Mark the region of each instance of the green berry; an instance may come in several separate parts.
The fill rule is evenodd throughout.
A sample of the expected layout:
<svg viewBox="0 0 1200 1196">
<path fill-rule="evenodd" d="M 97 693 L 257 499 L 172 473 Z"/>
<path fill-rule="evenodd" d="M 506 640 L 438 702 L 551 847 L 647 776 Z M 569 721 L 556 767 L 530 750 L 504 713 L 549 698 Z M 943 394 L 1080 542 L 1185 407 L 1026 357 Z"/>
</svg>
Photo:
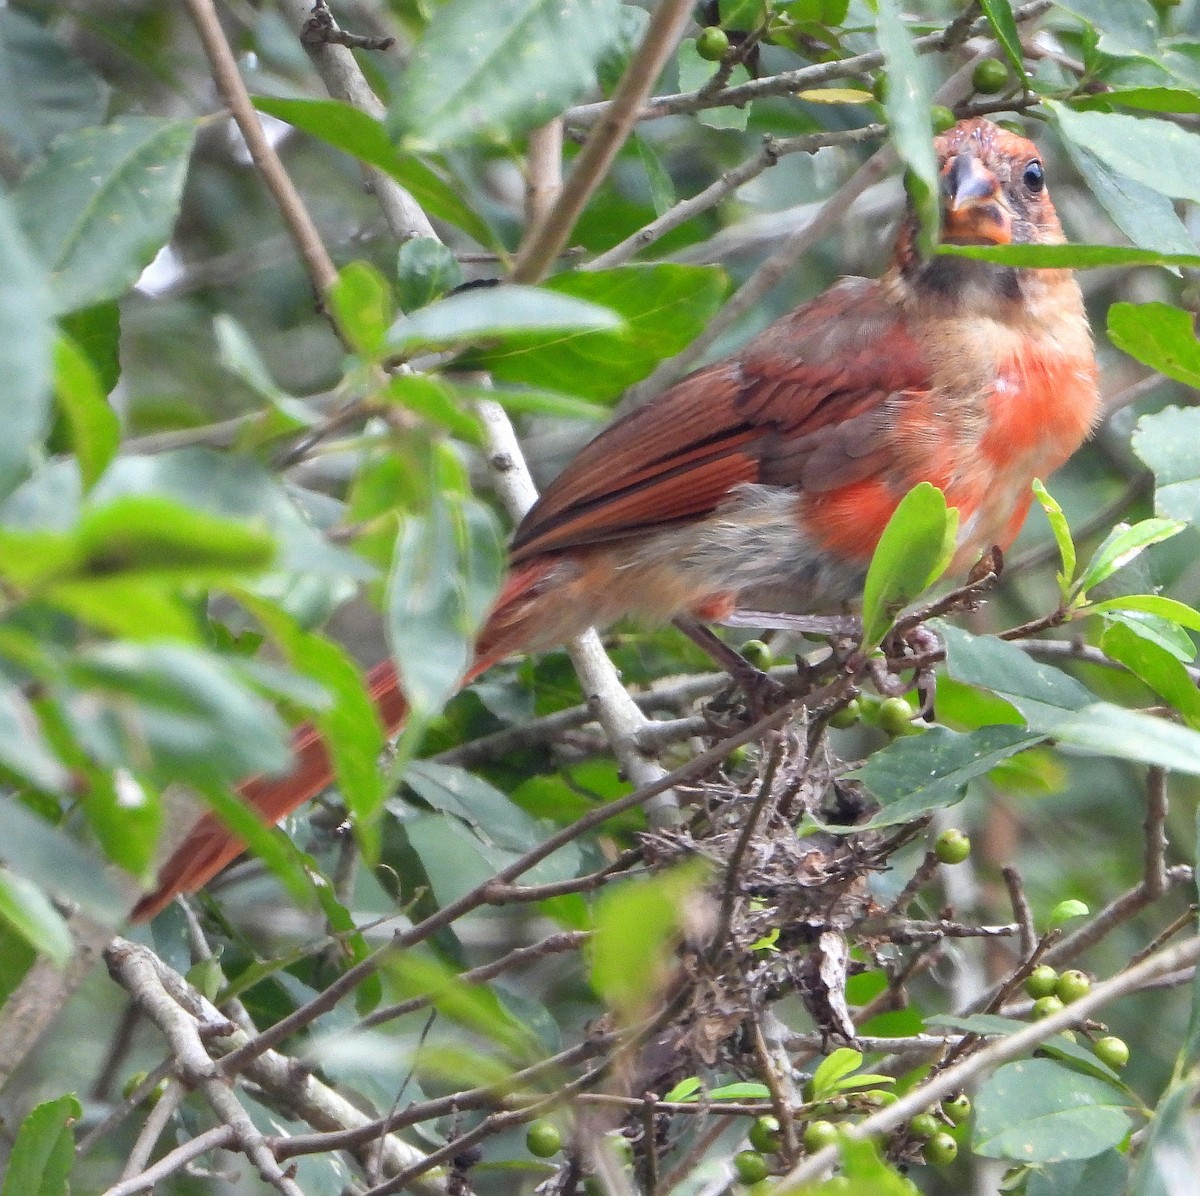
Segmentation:
<svg viewBox="0 0 1200 1196">
<path fill-rule="evenodd" d="M 879 726 L 889 735 L 895 737 L 907 735 L 913 732 L 912 719 L 915 713 L 911 704 L 904 697 L 890 697 L 882 702 L 878 711 Z"/>
<path fill-rule="evenodd" d="M 1058 979 L 1058 973 L 1051 965 L 1043 964 L 1034 968 L 1024 983 L 1024 989 L 1028 996 L 1036 1000 L 1048 996 L 1054 995 Z"/>
<path fill-rule="evenodd" d="M 700 33 L 696 44 L 697 52 L 702 59 L 713 62 L 720 62 L 728 52 L 730 45 L 728 37 L 724 30 L 715 26 L 708 26 Z"/>
<path fill-rule="evenodd" d="M 950 108 L 939 105 L 931 106 L 930 115 L 932 128 L 935 134 L 941 134 L 952 128 L 957 122 L 957 118 Z"/>
<path fill-rule="evenodd" d="M 1098 1059 L 1114 1070 L 1123 1069 L 1128 1063 L 1130 1056 L 1129 1046 L 1121 1038 L 1109 1035 L 1099 1039 L 1093 1044 L 1093 1049 Z"/>
<path fill-rule="evenodd" d="M 839 1132 L 835 1124 L 827 1120 L 818 1119 L 812 1121 L 807 1125 L 802 1139 L 805 1150 L 811 1154 L 837 1142 L 839 1138 Z"/>
<path fill-rule="evenodd" d="M 529 1123 L 526 1136 L 526 1147 L 531 1154 L 539 1158 L 549 1158 L 561 1151 L 562 1143 L 560 1131 L 551 1121 L 539 1119 Z"/>
<path fill-rule="evenodd" d="M 769 669 L 773 661 L 773 654 L 770 646 L 760 639 L 752 639 L 741 645 L 741 654 L 750 664 L 761 670 Z"/>
<path fill-rule="evenodd" d="M 734 1168 L 738 1178 L 743 1183 L 749 1185 L 757 1183 L 766 1178 L 769 1172 L 768 1166 L 762 1154 L 754 1150 L 744 1150 L 734 1156 Z"/>
<path fill-rule="evenodd" d="M 957 1158 L 958 1144 L 952 1135 L 943 1131 L 935 1134 L 929 1139 L 924 1148 L 924 1156 L 927 1162 L 936 1166 L 942 1167 L 950 1165 Z"/>
<path fill-rule="evenodd" d="M 936 857 L 944 865 L 956 865 L 962 863 L 969 857 L 971 850 L 971 843 L 969 837 L 961 830 L 957 828 L 948 828 L 939 834 L 935 841 L 934 850 Z"/>
<path fill-rule="evenodd" d="M 1076 969 L 1072 969 L 1062 973 L 1058 978 L 1055 988 L 1055 995 L 1061 1000 L 1064 1005 L 1070 1004 L 1086 995 L 1090 991 L 1091 981 L 1086 974 Z"/>
<path fill-rule="evenodd" d="M 756 1119 L 749 1132 L 748 1137 L 751 1146 L 756 1150 L 764 1154 L 768 1154 L 778 1152 L 782 1144 L 779 1121 L 775 1116 L 765 1115 Z"/>
<path fill-rule="evenodd" d="M 942 1124 L 932 1112 L 923 1112 L 914 1116 L 909 1125 L 909 1131 L 915 1138 L 930 1139 L 942 1130 Z"/>
<path fill-rule="evenodd" d="M 829 722 L 831 726 L 837 729 L 847 729 L 856 725 L 862 716 L 862 706 L 856 697 L 850 701 L 847 705 L 837 710 L 830 718 Z"/>
<path fill-rule="evenodd" d="M 1042 1020 L 1059 1012 L 1066 1007 L 1062 1000 L 1055 994 L 1037 999 L 1034 1003 L 1032 1012 L 1033 1020 Z"/>
<path fill-rule="evenodd" d="M 972 1108 L 971 1100 L 964 1094 L 961 1094 L 942 1103 L 942 1110 L 947 1119 L 956 1126 L 963 1124 L 969 1118 Z"/>
<path fill-rule="evenodd" d="M 984 58 L 975 65 L 972 75 L 972 86 L 977 93 L 985 95 L 998 94 L 1009 85 L 1011 76 L 1007 66 L 997 58 Z"/>
</svg>

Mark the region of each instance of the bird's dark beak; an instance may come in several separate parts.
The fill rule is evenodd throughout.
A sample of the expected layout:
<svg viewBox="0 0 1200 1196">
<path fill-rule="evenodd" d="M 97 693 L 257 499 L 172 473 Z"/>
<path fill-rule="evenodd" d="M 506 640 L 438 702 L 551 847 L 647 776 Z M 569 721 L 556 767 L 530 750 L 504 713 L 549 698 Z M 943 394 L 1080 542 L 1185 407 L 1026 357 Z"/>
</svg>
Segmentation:
<svg viewBox="0 0 1200 1196">
<path fill-rule="evenodd" d="M 952 244 L 1008 244 L 1012 242 L 1012 217 L 1004 204 L 999 180 L 977 158 L 967 153 L 960 153 L 950 160 L 941 173 L 943 223 L 942 240 Z"/>
</svg>

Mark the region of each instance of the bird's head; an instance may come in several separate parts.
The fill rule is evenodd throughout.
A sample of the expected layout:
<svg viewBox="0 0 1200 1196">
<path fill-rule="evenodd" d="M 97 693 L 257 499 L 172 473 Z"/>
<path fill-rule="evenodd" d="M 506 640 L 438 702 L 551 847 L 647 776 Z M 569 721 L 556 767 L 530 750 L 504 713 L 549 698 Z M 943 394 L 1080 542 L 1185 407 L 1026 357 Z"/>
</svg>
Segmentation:
<svg viewBox="0 0 1200 1196">
<path fill-rule="evenodd" d="M 1050 197 L 1041 156 L 1033 142 L 979 117 L 961 121 L 934 141 L 940 180 L 941 241 L 958 245 L 1057 244 L 1065 239 Z M 1030 272 L 940 254 L 922 261 L 916 247 L 916 217 L 910 212 L 899 229 L 893 269 L 905 283 L 931 298 L 977 306 L 1002 297 L 1018 299 L 1023 278 Z"/>
</svg>

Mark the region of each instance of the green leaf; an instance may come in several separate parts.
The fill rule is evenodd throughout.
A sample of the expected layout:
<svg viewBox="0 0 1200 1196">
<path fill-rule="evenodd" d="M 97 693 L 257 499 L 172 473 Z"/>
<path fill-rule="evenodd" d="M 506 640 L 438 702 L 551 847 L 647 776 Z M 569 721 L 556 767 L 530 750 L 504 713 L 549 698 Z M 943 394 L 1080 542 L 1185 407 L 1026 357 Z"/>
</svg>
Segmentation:
<svg viewBox="0 0 1200 1196">
<path fill-rule="evenodd" d="M 484 139 L 508 139 L 549 120 L 595 84 L 597 64 L 618 34 L 618 0 L 496 0 L 482 8 L 473 0 L 451 0 L 436 9 L 410 61 L 390 113 L 390 126 L 409 143 L 442 146 Z"/>
<path fill-rule="evenodd" d="M 1119 4 L 1113 5 L 1104 0 L 1060 0 L 1059 7 L 1074 14 L 1093 27 L 1099 36 L 1098 49 L 1105 54 L 1121 57 L 1128 56 L 1137 57 L 1156 48 L 1159 27 L 1155 12 L 1146 0 L 1124 0 Z"/>
<path fill-rule="evenodd" d="M 111 766 L 145 769 L 148 752 L 162 779 L 209 785 L 240 781 L 251 774 L 284 772 L 290 763 L 287 731 L 273 709 L 243 682 L 236 663 L 188 646 L 164 643 L 139 644 L 114 642 L 81 649 L 65 666 L 66 677 L 82 692 L 62 695 L 83 746 Z"/>
<path fill-rule="evenodd" d="M 36 1106 L 20 1125 L 9 1160 L 1 1196 L 69 1196 L 69 1175 L 75 1160 L 73 1125 L 83 1116 L 79 1100 L 71 1093 Z"/>
<path fill-rule="evenodd" d="M 102 391 L 106 396 L 111 394 L 120 378 L 120 306 L 114 299 L 69 313 L 60 317 L 59 324 L 61 330 L 86 356 L 96 373 Z"/>
<path fill-rule="evenodd" d="M 920 255 L 927 258 L 935 243 L 940 223 L 939 180 L 930 116 L 931 97 L 925 81 L 925 72 L 915 53 L 909 32 L 901 18 L 897 0 L 879 0 L 876 30 L 878 45 L 884 56 L 889 84 L 883 103 L 894 147 L 906 170 L 906 185 L 918 222 L 917 244 Z"/>
<path fill-rule="evenodd" d="M 1194 447 L 1200 434 L 1200 409 L 1168 407 L 1157 413 L 1141 417 L 1136 424 L 1131 443 L 1134 453 L 1155 473 L 1155 510 L 1162 516 L 1181 519 L 1193 524 L 1200 522 L 1200 467 Z"/>
<path fill-rule="evenodd" d="M 28 162 L 43 153 L 57 136 L 103 121 L 109 88 L 55 33 L 56 23 L 44 24 L 14 6 L 0 7 L 0 134 L 8 145 L 14 147 L 19 157 Z"/>
<path fill-rule="evenodd" d="M 699 334 L 720 305 L 727 288 L 726 274 L 717 268 L 664 264 L 627 266 L 609 270 L 569 272 L 550 279 L 543 287 L 559 296 L 601 306 L 625 321 L 602 329 L 577 328 L 557 337 L 510 337 L 503 345 L 474 354 L 474 361 L 500 381 L 518 383 L 601 401 L 614 398 L 646 375 L 663 359 L 681 350 Z"/>
<path fill-rule="evenodd" d="M 397 355 L 412 356 L 417 352 L 445 348 L 533 332 L 543 341 L 557 339 L 565 333 L 620 327 L 619 317 L 604 307 L 555 293 L 546 287 L 505 286 L 460 292 L 421 309 L 394 324 L 388 335 L 388 347 Z"/>
<path fill-rule="evenodd" d="M 108 859 L 132 875 L 148 883 L 153 879 L 152 872 L 163 823 L 163 804 L 160 793 L 147 784 L 138 781 L 126 772 L 114 772 L 93 766 L 82 752 L 71 762 L 81 785 L 85 784 L 86 797 L 81 803 L 84 815 Z"/>
<path fill-rule="evenodd" d="M 647 176 L 651 200 L 656 216 L 661 216 L 678 202 L 673 180 L 662 160 L 645 137 L 634 134 L 632 139 L 637 149 Z"/>
<path fill-rule="evenodd" d="M 717 69 L 716 64 L 701 57 L 694 38 L 686 38 L 679 44 L 675 58 L 680 90 L 686 92 L 698 91 L 710 82 Z M 711 128 L 744 131 L 748 123 L 751 104 L 740 106 L 725 105 L 705 108 L 696 114 L 696 119 L 702 124 Z M 750 76 L 744 65 L 738 64 L 730 74 L 729 84 L 734 86 L 747 82 Z"/>
<path fill-rule="evenodd" d="M 34 813 L 10 794 L 0 794 L 0 842 L 4 843 L 5 861 L 10 870 L 31 881 L 51 896 L 75 902 L 91 917 L 106 925 L 115 926 L 126 917 L 129 907 L 128 895 L 114 880 L 103 858 L 50 822 Z"/>
<path fill-rule="evenodd" d="M 864 646 L 873 646 L 881 640 L 891 625 L 893 612 L 917 597 L 943 573 L 953 556 L 958 523 L 958 510 L 946 507 L 944 494 L 931 484 L 924 481 L 911 490 L 900 502 L 884 530 L 872 558 L 865 581 L 862 613 Z"/>
<path fill-rule="evenodd" d="M 122 296 L 169 238 L 178 212 L 197 122 L 126 116 L 105 127 L 85 129 L 59 139 L 45 159 L 31 170 L 13 193 L 18 217 L 33 247 L 51 269 L 53 296 L 57 312 L 70 311 Z"/>
<path fill-rule="evenodd" d="M 1069 1160 L 1056 1164 L 1043 1166 L 1031 1173 L 1025 1187 L 1025 1196 L 1130 1196 L 1129 1181 L 1129 1160 L 1117 1149 L 1111 1149 L 1086 1160 Z"/>
<path fill-rule="evenodd" d="M 1066 137 L 1061 141 L 1090 191 L 1116 225 L 1134 245 L 1157 253 L 1195 255 L 1197 247 L 1170 199 L 1159 192 L 1112 170 L 1089 150 L 1077 145 Z"/>
<path fill-rule="evenodd" d="M 1128 107 L 1140 110 L 1185 114 L 1200 114 L 1200 95 L 1184 88 L 1161 86 L 1139 86 L 1125 87 L 1117 86 L 1098 93 L 1073 97 L 1070 102 L 1071 108 L 1077 111 L 1097 109 L 1107 110 L 1113 107 Z"/>
<path fill-rule="evenodd" d="M 594 934 L 592 941 L 591 978 L 593 988 L 623 1022 L 631 1022 L 653 1005 L 676 965 L 672 948 L 683 931 L 686 904 L 703 885 L 709 871 L 704 861 L 695 860 L 646 879 L 617 884 L 604 889 L 596 901 Z"/>
<path fill-rule="evenodd" d="M 1016 72 L 1019 79 L 1024 79 L 1026 74 L 1020 36 L 1009 0 L 981 0 L 980 6 L 986 16 L 994 34 L 1010 64 Z"/>
<path fill-rule="evenodd" d="M 406 517 L 397 540 L 387 603 L 392 651 L 411 707 L 418 719 L 436 712 L 457 691 L 473 657 L 473 640 L 499 588 L 504 558 L 499 530 L 487 509 L 473 499 L 462 500 L 436 494 L 426 514 Z"/>
<path fill-rule="evenodd" d="M 73 943 L 66 922 L 40 888 L 27 879 L 13 873 L 0 863 L 0 916 L 34 948 L 50 957 L 59 968 L 65 968 L 73 953 Z"/>
<path fill-rule="evenodd" d="M 682 1102 L 698 1093 L 702 1087 L 702 1082 L 698 1077 L 692 1076 L 680 1081 L 662 1098 L 664 1102 L 671 1103 Z"/>
<path fill-rule="evenodd" d="M 1119 623 L 1114 623 L 1105 630 L 1101 640 L 1101 647 L 1109 656 L 1123 664 L 1136 676 L 1159 695 L 1178 712 L 1189 727 L 1200 731 L 1200 693 L 1184 665 L 1170 652 Z"/>
<path fill-rule="evenodd" d="M 435 809 L 455 815 L 471 825 L 487 842 L 520 854 L 545 836 L 544 826 L 520 809 L 503 793 L 482 779 L 465 770 L 441 764 L 433 760 L 414 761 L 405 773 L 404 780 L 423 800 Z"/>
<path fill-rule="evenodd" d="M 834 1049 L 818 1066 L 813 1073 L 810 1083 L 810 1099 L 817 1101 L 836 1091 L 841 1081 L 859 1068 L 863 1062 L 863 1054 L 849 1046 Z"/>
<path fill-rule="evenodd" d="M 1047 516 L 1059 552 L 1061 567 L 1057 577 L 1062 598 L 1066 600 L 1074 574 L 1077 562 L 1076 550 L 1068 523 L 1060 505 L 1049 493 L 1040 479 L 1034 479 L 1032 486 L 1035 497 Z"/>
<path fill-rule="evenodd" d="M 1111 342 L 1119 349 L 1154 369 L 1193 388 L 1200 387 L 1200 342 L 1194 332 L 1192 315 L 1173 305 L 1156 302 L 1138 304 L 1119 302 L 1109 308 L 1107 330 Z"/>
<path fill-rule="evenodd" d="M 1049 1162 L 1094 1157 L 1120 1142 L 1130 1128 L 1131 1119 L 1125 1108 L 1129 1099 L 1112 1085 L 1069 1069 L 1047 1059 L 1031 1059 L 1005 1064 L 984 1082 L 976 1097 L 972 1150 L 985 1157 L 1006 1158 L 1025 1163 Z"/>
<path fill-rule="evenodd" d="M 839 1143 L 842 1158 L 840 1179 L 846 1180 L 844 1184 L 831 1180 L 805 1191 L 805 1196 L 834 1196 L 835 1192 L 845 1196 L 919 1196 L 919 1191 L 912 1181 L 899 1174 L 895 1168 L 881 1157 L 879 1147 L 870 1139 L 854 1140 L 843 1138 Z"/>
<path fill-rule="evenodd" d="M 1062 136 L 1087 149 L 1116 172 L 1172 198 L 1200 201 L 1200 135 L 1187 131 L 1171 121 L 1137 117 L 1115 112 L 1077 111 L 1056 101 L 1046 101 L 1046 106 Z"/>
<path fill-rule="evenodd" d="M 1106 580 L 1116 572 L 1130 563 L 1148 547 L 1171 538 L 1185 529 L 1187 523 L 1177 520 L 1156 517 L 1143 520 L 1132 526 L 1118 523 L 1098 547 L 1073 588 L 1079 596 Z"/>
<path fill-rule="evenodd" d="M 376 822 L 387 794 L 379 758 L 387 741 L 378 711 L 369 694 L 360 668 L 340 646 L 318 633 L 306 631 L 271 604 L 243 592 L 237 596 L 267 628 L 291 668 L 318 681 L 332 699 L 329 705 L 312 717 L 330 754 L 338 786 L 356 827 L 367 859 L 374 862 L 378 851 Z"/>
<path fill-rule="evenodd" d="M 419 158 L 396 150 L 381 121 L 348 104 L 329 99 L 286 99 L 260 96 L 253 99 L 255 107 L 319 139 L 384 172 L 401 184 L 428 214 L 457 226 L 482 245 L 495 248 L 498 244 L 494 233 L 443 178 Z"/>
<path fill-rule="evenodd" d="M 947 670 L 953 678 L 1003 696 L 1023 713 L 1031 730 L 1088 754 L 1156 765 L 1194 775 L 1200 774 L 1200 733 L 1155 717 L 1097 700 L 1083 685 L 1054 667 L 1034 661 L 1019 649 L 993 637 L 971 637 L 957 628 L 939 622 L 938 629 L 947 645 Z"/>
<path fill-rule="evenodd" d="M 381 398 L 394 402 L 430 421 L 443 427 L 454 435 L 472 444 L 479 444 L 483 441 L 480 426 L 474 414 L 461 405 L 456 395 L 444 381 L 427 375 L 417 374 L 402 374 L 391 378 L 380 394 Z"/>
<path fill-rule="evenodd" d="M 1082 269 L 1098 267 L 1156 265 L 1193 268 L 1200 265 L 1200 253 L 1167 253 L 1149 249 L 1121 246 L 1066 244 L 955 245 L 942 244 L 937 247 L 938 253 L 1020 268 Z"/>
<path fill-rule="evenodd" d="M 570 395 L 525 388 L 500 387 L 484 389 L 459 384 L 456 388 L 464 398 L 496 401 L 509 413 L 545 415 L 562 418 L 602 421 L 611 417 L 611 412 L 607 407 Z"/>
<path fill-rule="evenodd" d="M 78 461 L 85 488 L 90 488 L 104 471 L 115 455 L 120 441 L 119 420 L 108 404 L 97 373 L 84 353 L 67 336 L 60 336 L 54 352 L 55 385 L 58 402 L 68 421 L 72 444 Z"/>
<path fill-rule="evenodd" d="M 354 261 L 342 267 L 326 298 L 335 317 L 338 327 L 356 351 L 369 359 L 374 359 L 382 353 L 388 328 L 394 313 L 390 290 L 382 275 L 366 262 Z"/>
<path fill-rule="evenodd" d="M 0 376 L 4 381 L 0 396 L 0 415 L 7 430 L 0 442 L 0 495 L 7 494 L 29 467 L 34 446 L 41 440 L 49 426 L 52 359 L 54 337 L 53 308 L 47 275 L 17 223 L 17 213 L 8 198 L 0 192 Z"/>
<path fill-rule="evenodd" d="M 932 810 L 948 807 L 963 799 L 968 782 L 987 773 L 1003 761 L 1041 742 L 1045 737 L 1016 726 L 992 726 L 965 733 L 934 726 L 921 735 L 897 739 L 871 755 L 866 764 L 849 775 L 862 781 L 884 808 L 872 817 L 868 826 L 877 827 L 908 822 Z"/>
<path fill-rule="evenodd" d="M 383 965 L 384 973 L 400 1000 L 426 996 L 437 1011 L 456 1025 L 488 1038 L 500 1046 L 515 1060 L 526 1060 L 537 1056 L 536 1041 L 527 1027 L 514 1017 L 487 985 L 474 985 L 463 982 L 445 965 L 426 955 L 408 951 L 388 956 Z"/>
<path fill-rule="evenodd" d="M 417 310 L 459 286 L 463 280 L 462 269 L 452 251 L 441 242 L 428 238 L 414 238 L 402 245 L 397 256 L 397 289 L 400 308 L 407 314 Z"/>
<path fill-rule="evenodd" d="M 770 1092 L 766 1085 L 756 1082 L 743 1081 L 727 1084 L 710 1090 L 707 1094 L 710 1099 L 719 1100 L 761 1100 L 770 1098 Z"/>
</svg>

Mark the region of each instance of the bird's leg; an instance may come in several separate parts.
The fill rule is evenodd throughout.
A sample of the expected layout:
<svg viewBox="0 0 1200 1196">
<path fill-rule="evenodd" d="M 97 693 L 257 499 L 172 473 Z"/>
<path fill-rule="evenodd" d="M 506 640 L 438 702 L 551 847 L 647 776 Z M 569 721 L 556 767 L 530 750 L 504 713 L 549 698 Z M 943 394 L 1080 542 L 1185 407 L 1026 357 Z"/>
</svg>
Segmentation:
<svg viewBox="0 0 1200 1196">
<path fill-rule="evenodd" d="M 745 657 L 725 643 L 707 626 L 687 616 L 679 616 L 674 619 L 675 626 L 691 639 L 721 667 L 746 694 L 752 706 L 762 713 L 788 696 L 785 687 L 748 661 Z"/>
</svg>

